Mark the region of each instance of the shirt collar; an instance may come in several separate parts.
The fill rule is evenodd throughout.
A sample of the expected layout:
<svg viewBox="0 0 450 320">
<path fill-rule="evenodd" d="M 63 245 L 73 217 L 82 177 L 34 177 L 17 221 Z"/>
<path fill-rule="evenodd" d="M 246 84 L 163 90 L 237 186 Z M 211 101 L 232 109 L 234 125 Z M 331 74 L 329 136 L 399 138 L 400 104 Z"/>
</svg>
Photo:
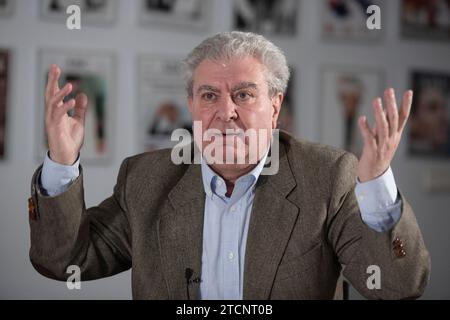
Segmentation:
<svg viewBox="0 0 450 320">
<path fill-rule="evenodd" d="M 201 167 L 202 177 L 204 189 L 208 197 L 212 197 L 214 194 L 218 195 L 218 190 L 216 190 L 217 182 L 219 182 L 221 188 L 226 188 L 223 178 L 213 171 L 210 166 L 206 162 L 202 156 Z M 253 187 L 256 183 L 263 169 L 269 152 L 269 147 L 268 149 L 257 165 L 248 173 L 240 177 L 236 180 L 235 187 L 239 184 L 244 181 L 248 181 L 248 188 Z"/>
</svg>

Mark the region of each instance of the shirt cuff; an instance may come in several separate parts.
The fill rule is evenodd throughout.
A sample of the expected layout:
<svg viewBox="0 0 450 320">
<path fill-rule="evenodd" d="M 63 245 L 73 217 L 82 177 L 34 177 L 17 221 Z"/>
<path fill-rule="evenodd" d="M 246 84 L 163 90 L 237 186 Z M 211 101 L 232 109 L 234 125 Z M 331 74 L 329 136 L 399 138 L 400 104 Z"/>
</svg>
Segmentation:
<svg viewBox="0 0 450 320">
<path fill-rule="evenodd" d="M 387 171 L 378 178 L 362 183 L 361 184 L 357 178 L 357 184 L 355 188 L 355 194 L 361 214 L 362 220 L 371 228 L 379 232 L 390 230 L 400 218 L 401 214 L 401 200 L 398 196 L 398 192 L 394 177 L 390 166 Z"/>
<path fill-rule="evenodd" d="M 79 170 L 80 156 L 73 165 L 64 165 L 57 163 L 50 159 L 48 151 L 44 160 L 43 166 L 40 179 L 41 185 L 41 191 L 49 196 L 56 196 L 62 193 L 67 190 L 70 185 L 79 175 Z"/>
</svg>

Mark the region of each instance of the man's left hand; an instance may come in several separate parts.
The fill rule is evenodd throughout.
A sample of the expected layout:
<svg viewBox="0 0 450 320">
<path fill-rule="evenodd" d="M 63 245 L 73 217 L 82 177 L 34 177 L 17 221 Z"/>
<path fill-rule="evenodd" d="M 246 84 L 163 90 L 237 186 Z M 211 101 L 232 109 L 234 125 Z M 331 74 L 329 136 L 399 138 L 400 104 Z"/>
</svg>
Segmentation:
<svg viewBox="0 0 450 320">
<path fill-rule="evenodd" d="M 375 122 L 372 128 L 369 127 L 366 116 L 361 116 L 358 121 L 359 127 L 364 140 L 364 146 L 358 166 L 358 177 L 360 182 L 364 182 L 375 179 L 383 174 L 388 169 L 396 151 L 398 146 L 410 112 L 412 102 L 413 92 L 410 90 L 404 93 L 400 111 L 398 111 L 394 89 L 390 88 L 384 92 L 384 101 L 387 109 L 383 109 L 382 100 L 379 96 L 373 102 L 373 106 Z"/>
</svg>

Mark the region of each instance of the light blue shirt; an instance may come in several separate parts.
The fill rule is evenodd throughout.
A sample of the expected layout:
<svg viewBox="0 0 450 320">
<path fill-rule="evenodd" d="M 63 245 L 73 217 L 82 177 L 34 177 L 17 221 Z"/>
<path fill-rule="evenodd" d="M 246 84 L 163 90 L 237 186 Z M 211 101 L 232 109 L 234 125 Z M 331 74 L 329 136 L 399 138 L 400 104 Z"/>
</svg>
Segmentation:
<svg viewBox="0 0 450 320">
<path fill-rule="evenodd" d="M 201 164 L 203 184 L 206 192 L 203 233 L 202 272 L 201 278 L 200 293 L 202 299 L 243 299 L 243 286 L 245 251 L 251 212 L 254 196 L 255 185 L 264 166 L 268 152 L 264 156 L 258 164 L 252 171 L 236 180 L 232 194 L 229 198 L 225 196 L 227 189 L 224 179 L 217 174 L 203 160 Z"/>
<path fill-rule="evenodd" d="M 243 286 L 245 251 L 251 212 L 255 191 L 255 185 L 264 166 L 267 153 L 255 168 L 247 174 L 238 178 L 230 198 L 225 197 L 226 189 L 225 181 L 218 175 L 203 161 L 201 165 L 205 195 L 205 204 L 203 238 L 202 267 L 200 294 L 202 299 L 232 299 L 239 300 L 243 298 Z M 371 228 L 379 232 L 390 230 L 401 217 L 401 204 L 391 167 L 383 175 L 373 180 L 363 183 L 357 182 L 355 193 L 360 210 L 362 220 Z M 79 158 L 73 166 L 66 166 L 55 163 L 46 155 L 41 175 L 41 190 L 50 196 L 55 196 L 65 191 L 79 175 Z"/>
</svg>

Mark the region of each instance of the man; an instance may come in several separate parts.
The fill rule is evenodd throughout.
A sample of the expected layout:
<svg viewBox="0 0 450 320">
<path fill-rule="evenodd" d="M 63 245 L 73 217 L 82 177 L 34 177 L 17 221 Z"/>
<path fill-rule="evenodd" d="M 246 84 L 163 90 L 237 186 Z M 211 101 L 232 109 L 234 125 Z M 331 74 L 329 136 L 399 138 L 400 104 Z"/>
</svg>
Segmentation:
<svg viewBox="0 0 450 320">
<path fill-rule="evenodd" d="M 342 265 L 346 277 L 360 293 L 369 298 L 415 298 L 421 295 L 429 279 L 430 260 L 412 210 L 404 197 L 397 191 L 390 166 L 410 110 L 412 92 L 406 92 L 398 114 L 393 90 L 387 90 L 385 95 L 386 111 L 382 109 L 380 97 L 374 101 L 375 125 L 372 130 L 364 117 L 358 122 L 366 144 L 359 163 L 351 154 L 329 147 L 295 139 L 286 133 L 280 133 L 278 161 L 278 173 L 271 175 L 261 175 L 271 150 L 272 133 L 275 128 L 289 77 L 289 70 L 283 53 L 264 37 L 250 33 L 228 32 L 208 38 L 192 51 L 185 61 L 188 104 L 193 120 L 201 123 L 200 134 L 194 135 L 193 149 L 202 151 L 203 163 L 175 165 L 171 160 L 171 150 L 162 150 L 127 158 L 121 166 L 113 195 L 98 206 L 86 210 L 84 205 L 82 168 L 79 164 L 79 154 L 83 139 L 83 124 L 87 101 L 84 95 L 62 102 L 72 89 L 70 84 L 58 89 L 59 67 L 51 66 L 46 91 L 46 126 L 50 150 L 42 166 L 36 172 L 32 181 L 30 258 L 37 271 L 50 278 L 65 280 L 67 265 L 79 265 L 83 281 L 112 275 L 132 267 L 133 298 L 142 299 L 332 299 Z M 234 130 L 258 130 L 259 145 L 257 163 L 249 162 L 254 151 L 245 136 L 227 133 Z M 367 267 L 377 265 L 381 271 L 381 286 L 378 290 L 367 285 Z M 245 155 L 245 163 L 220 161 L 231 153 L 233 161 L 240 152 Z M 211 144 L 215 144 L 217 152 L 205 155 Z M 202 139 L 204 133 L 213 132 L 215 139 Z M 73 108 L 74 116 L 70 118 L 66 112 Z M 237 135 L 243 144 L 234 143 Z"/>
</svg>

